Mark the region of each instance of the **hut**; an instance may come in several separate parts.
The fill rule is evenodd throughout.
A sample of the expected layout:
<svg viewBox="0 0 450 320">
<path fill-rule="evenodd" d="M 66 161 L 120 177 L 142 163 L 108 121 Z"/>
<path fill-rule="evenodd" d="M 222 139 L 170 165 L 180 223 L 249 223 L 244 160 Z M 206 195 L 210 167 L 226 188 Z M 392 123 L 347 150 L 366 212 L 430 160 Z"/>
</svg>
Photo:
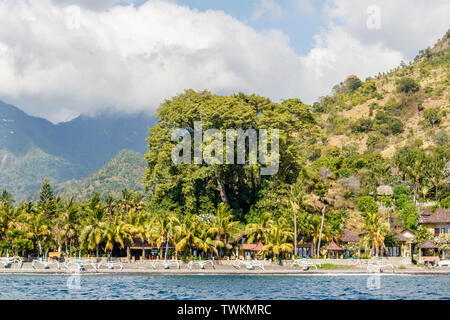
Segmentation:
<svg viewBox="0 0 450 320">
<path fill-rule="evenodd" d="M 340 250 L 341 251 L 343 251 L 343 249 L 337 245 L 334 241 L 333 239 L 330 244 L 328 244 L 325 248 L 326 251 L 327 249 L 327 256 L 330 257 L 338 258 Z"/>
<path fill-rule="evenodd" d="M 343 231 L 343 234 L 339 241 L 342 246 L 343 246 L 344 252 L 344 256 L 349 257 L 350 257 L 356 254 L 357 256 L 360 252 L 360 243 L 361 239 L 358 235 L 358 234 L 350 230 L 345 228 Z"/>
<path fill-rule="evenodd" d="M 244 253 L 244 257 L 247 259 L 254 259 L 259 252 L 267 251 L 267 250 L 264 246 L 260 240 L 258 243 L 254 244 L 250 244 L 244 243 L 242 246 L 243 251 Z"/>
<path fill-rule="evenodd" d="M 392 196 L 393 196 L 394 193 L 392 187 L 388 185 L 381 185 L 377 187 L 377 195 Z"/>
<path fill-rule="evenodd" d="M 311 236 L 307 236 L 303 230 L 297 237 L 297 251 L 295 254 L 301 258 L 312 257 L 314 251 L 314 247 Z"/>
<path fill-rule="evenodd" d="M 419 261 L 425 264 L 436 264 L 437 260 L 436 255 L 438 248 L 438 246 L 431 241 L 427 240 L 418 246 L 419 250 Z"/>
<path fill-rule="evenodd" d="M 412 244 L 415 236 L 414 232 L 408 229 L 403 229 L 402 231 L 398 232 L 397 233 L 394 238 L 397 240 L 399 246 L 387 247 L 386 246 L 386 250 L 387 256 L 396 257 L 407 257 L 411 255 Z"/>
<path fill-rule="evenodd" d="M 124 246 L 125 244 L 127 255 L 128 260 L 143 260 L 148 259 L 152 260 L 165 255 L 166 246 L 170 251 L 170 248 L 173 252 L 174 246 L 169 243 L 168 247 L 165 241 L 163 244 L 162 242 L 159 248 L 155 245 L 142 240 L 138 237 L 134 236 L 132 242 L 125 241 Z"/>
</svg>

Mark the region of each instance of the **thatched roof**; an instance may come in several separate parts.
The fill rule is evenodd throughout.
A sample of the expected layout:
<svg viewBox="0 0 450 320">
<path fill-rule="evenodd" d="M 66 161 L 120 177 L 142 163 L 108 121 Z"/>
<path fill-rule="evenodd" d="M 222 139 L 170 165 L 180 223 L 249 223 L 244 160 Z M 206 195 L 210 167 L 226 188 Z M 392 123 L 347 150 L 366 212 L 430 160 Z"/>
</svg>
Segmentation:
<svg viewBox="0 0 450 320">
<path fill-rule="evenodd" d="M 358 190 L 359 189 L 361 185 L 360 180 L 356 177 L 352 175 L 347 178 L 343 178 L 339 179 L 339 182 L 343 187 L 354 190 Z"/>
<path fill-rule="evenodd" d="M 344 250 L 340 247 L 332 240 L 332 242 L 325 247 L 326 250 L 335 251 L 340 251 Z"/>
<path fill-rule="evenodd" d="M 333 171 L 332 173 L 331 169 L 323 167 L 323 168 L 320 169 L 319 174 L 322 180 L 325 179 L 329 178 L 333 176 Z"/>
<path fill-rule="evenodd" d="M 354 232 L 349 230 L 350 229 L 344 229 L 344 234 L 340 240 L 343 242 L 358 242 L 361 240 L 359 236 Z"/>
<path fill-rule="evenodd" d="M 394 193 L 392 187 L 387 185 L 382 185 L 377 187 L 377 194 L 379 195 L 383 195 L 392 196 Z"/>
<path fill-rule="evenodd" d="M 422 211 L 420 215 L 423 216 L 429 216 L 433 214 L 433 212 L 432 212 L 428 209 L 424 210 L 423 213 Z"/>
<path fill-rule="evenodd" d="M 431 241 L 429 240 L 427 240 L 420 245 L 419 246 L 420 249 L 438 249 L 438 246 Z"/>
<path fill-rule="evenodd" d="M 422 217 L 419 221 L 420 224 L 427 224 L 446 223 L 450 223 L 450 210 L 445 209 L 441 208 L 437 208 L 435 212 L 430 214 L 426 214 L 422 213 Z"/>
<path fill-rule="evenodd" d="M 396 239 L 400 242 L 406 242 L 410 240 L 401 234 L 397 234 L 395 237 L 395 239 Z"/>
</svg>

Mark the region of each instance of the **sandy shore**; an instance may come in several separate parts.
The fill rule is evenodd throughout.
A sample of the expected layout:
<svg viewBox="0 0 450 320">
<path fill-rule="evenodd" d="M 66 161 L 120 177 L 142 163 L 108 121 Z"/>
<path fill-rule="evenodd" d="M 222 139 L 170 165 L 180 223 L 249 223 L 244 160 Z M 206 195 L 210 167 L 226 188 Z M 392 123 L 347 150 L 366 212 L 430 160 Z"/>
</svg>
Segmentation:
<svg viewBox="0 0 450 320">
<path fill-rule="evenodd" d="M 155 269 L 148 263 L 123 263 L 123 269 L 116 268 L 112 270 L 103 265 L 99 270 L 89 265 L 79 274 L 138 274 L 161 275 L 356 275 L 361 274 L 365 275 L 375 273 L 372 271 L 368 271 L 366 266 L 361 265 L 330 269 L 316 269 L 313 267 L 305 271 L 301 267 L 282 266 L 275 264 L 264 264 L 264 270 L 256 267 L 252 270 L 242 267 L 238 269 L 230 264 L 219 264 L 214 266 L 208 265 L 202 270 L 197 265 L 190 270 L 186 264 L 182 263 L 179 269 L 173 265 L 168 269 L 164 269 L 161 265 Z M 8 268 L 0 268 L 0 274 L 73 274 L 77 272 L 73 267 L 70 271 L 62 265 L 58 268 L 56 264 L 51 265 L 49 269 L 44 269 L 43 265 L 37 265 L 34 269 L 30 262 L 25 262 L 20 269 L 17 264 L 13 264 Z M 387 275 L 391 274 L 404 275 L 450 275 L 450 267 L 430 268 L 413 266 L 409 266 L 395 267 L 394 270 L 387 268 L 382 268 L 382 274 Z"/>
</svg>

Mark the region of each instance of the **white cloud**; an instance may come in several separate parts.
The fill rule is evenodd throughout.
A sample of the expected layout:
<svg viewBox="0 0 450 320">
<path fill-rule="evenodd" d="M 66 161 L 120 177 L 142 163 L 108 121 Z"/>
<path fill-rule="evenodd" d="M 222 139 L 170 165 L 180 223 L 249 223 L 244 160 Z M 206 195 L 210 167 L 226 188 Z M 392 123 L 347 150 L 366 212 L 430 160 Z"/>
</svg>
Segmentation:
<svg viewBox="0 0 450 320">
<path fill-rule="evenodd" d="M 80 113 L 87 113 L 106 108 L 128 111 L 155 109 L 165 99 L 190 88 L 226 94 L 241 91 L 268 96 L 275 100 L 282 98 L 298 97 L 310 104 L 320 96 L 329 93 L 333 85 L 341 81 L 350 74 L 356 74 L 362 78 L 392 68 L 418 50 L 432 44 L 447 30 L 447 15 L 441 13 L 449 6 L 444 2 L 429 3 L 429 11 L 424 10 L 422 2 L 408 2 L 413 16 L 407 16 L 403 7 L 382 2 L 381 7 L 382 21 L 381 30 L 368 30 L 366 26 L 366 8 L 357 1 L 329 1 L 326 12 L 329 23 L 315 38 L 314 48 L 305 56 L 297 55 L 290 45 L 288 37 L 280 31 L 274 30 L 258 32 L 244 23 L 220 11 L 210 10 L 203 12 L 168 1 L 151 1 L 136 8 L 132 5 L 111 7 L 107 10 L 83 7 L 81 11 L 79 29 L 67 28 L 68 18 L 65 5 L 55 4 L 48 0 L 0 1 L 0 99 L 18 106 L 32 114 L 43 116 L 54 121 L 64 120 Z M 427 24 L 422 25 L 416 21 L 419 15 Z"/>
<path fill-rule="evenodd" d="M 369 45 L 375 43 L 379 43 L 385 47 L 402 52 L 406 59 L 411 59 L 417 54 L 419 50 L 431 46 L 440 38 L 441 38 L 450 27 L 450 2 L 447 0 L 435 0 L 431 1 L 411 0 L 329 0 L 326 12 L 329 19 L 333 19 L 338 23 L 343 26 L 348 33 L 365 45 Z M 375 5 L 379 7 L 381 20 L 381 29 L 368 29 L 366 25 L 366 21 L 368 17 L 366 10 L 370 5 Z"/>
<path fill-rule="evenodd" d="M 313 4 L 313 0 L 288 0 L 298 13 L 303 14 L 307 13 L 305 14 L 311 15 L 315 13 L 317 11 L 316 10 Z"/>
<path fill-rule="evenodd" d="M 309 52 L 307 56 L 301 58 L 303 74 L 302 83 L 307 84 L 308 90 L 305 94 L 305 100 L 310 102 L 320 96 L 330 93 L 333 86 L 346 78 L 349 74 L 355 74 L 364 80 L 366 77 L 376 75 L 378 72 L 388 70 L 398 65 L 403 58 L 402 54 L 398 51 L 386 48 L 379 43 L 363 44 L 355 38 L 343 28 L 338 26 L 332 26 L 328 32 L 323 32 L 315 37 L 315 47 Z"/>
<path fill-rule="evenodd" d="M 264 18 L 272 20 L 279 20 L 283 15 L 283 10 L 278 4 L 271 0 L 261 0 L 255 7 L 252 17 L 252 20 L 256 20 Z"/>
<path fill-rule="evenodd" d="M 80 29 L 69 30 L 66 26 L 66 7 L 56 6 L 48 1 L 31 1 L 27 2 L 0 2 L 0 82 L 7 85 L 0 85 L 0 97 L 23 108 L 30 113 L 40 115 L 56 121 L 73 111 L 86 113 L 102 108 L 114 108 L 133 111 L 157 107 L 165 99 L 188 88 L 227 93 L 239 91 L 260 92 L 277 98 L 295 93 L 299 77 L 291 70 L 298 70 L 300 60 L 289 46 L 287 37 L 278 31 L 259 33 L 228 15 L 218 11 L 199 12 L 184 6 L 162 2 L 151 2 L 136 8 L 132 6 L 117 6 L 104 11 L 81 10 Z M 34 15 L 32 20 L 16 19 L 24 15 Z"/>
</svg>

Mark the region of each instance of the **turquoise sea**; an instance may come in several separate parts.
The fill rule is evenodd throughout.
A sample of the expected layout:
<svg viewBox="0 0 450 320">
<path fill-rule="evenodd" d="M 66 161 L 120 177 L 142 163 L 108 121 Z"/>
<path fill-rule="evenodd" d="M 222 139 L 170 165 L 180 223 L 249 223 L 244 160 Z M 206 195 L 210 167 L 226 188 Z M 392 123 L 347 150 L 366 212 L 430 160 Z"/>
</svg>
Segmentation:
<svg viewBox="0 0 450 320">
<path fill-rule="evenodd" d="M 34 300 L 45 299 L 87 299 L 91 300 L 106 299 L 156 299 L 195 300 L 212 299 L 216 300 L 241 299 L 251 300 L 266 299 L 313 299 L 317 300 L 332 299 L 348 299 L 352 300 L 371 299 L 450 299 L 450 276 L 382 275 L 331 275 L 272 276 L 204 275 L 97 275 L 10 275 L 2 274 L 0 278 L 0 299 L 29 299 Z"/>
</svg>

